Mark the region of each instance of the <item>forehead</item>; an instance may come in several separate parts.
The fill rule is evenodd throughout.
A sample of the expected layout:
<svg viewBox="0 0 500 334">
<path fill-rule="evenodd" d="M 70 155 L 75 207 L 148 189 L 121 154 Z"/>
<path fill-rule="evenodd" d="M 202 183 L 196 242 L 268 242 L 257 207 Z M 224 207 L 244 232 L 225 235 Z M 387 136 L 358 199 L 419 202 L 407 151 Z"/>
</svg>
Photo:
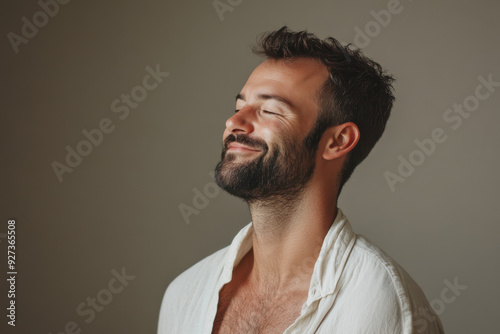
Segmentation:
<svg viewBox="0 0 500 334">
<path fill-rule="evenodd" d="M 265 94 L 273 94 L 281 96 L 290 101 L 299 109 L 317 107 L 317 99 L 319 90 L 328 78 L 328 71 L 326 66 L 318 61 L 310 58 L 296 58 L 289 61 L 267 59 L 254 69 L 247 81 L 241 92 L 248 100 L 252 95 Z"/>
</svg>

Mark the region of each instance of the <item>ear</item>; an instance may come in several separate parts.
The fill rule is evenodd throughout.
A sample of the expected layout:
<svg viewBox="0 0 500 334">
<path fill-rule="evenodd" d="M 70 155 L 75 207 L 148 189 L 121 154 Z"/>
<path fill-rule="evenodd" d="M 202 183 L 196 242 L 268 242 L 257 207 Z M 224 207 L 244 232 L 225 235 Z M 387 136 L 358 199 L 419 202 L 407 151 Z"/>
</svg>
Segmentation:
<svg viewBox="0 0 500 334">
<path fill-rule="evenodd" d="M 347 122 L 327 129 L 324 134 L 326 142 L 323 147 L 322 157 L 326 160 L 333 160 L 339 158 L 348 154 L 357 144 L 359 140 L 360 136 L 360 132 L 356 124 L 352 122 Z"/>
</svg>

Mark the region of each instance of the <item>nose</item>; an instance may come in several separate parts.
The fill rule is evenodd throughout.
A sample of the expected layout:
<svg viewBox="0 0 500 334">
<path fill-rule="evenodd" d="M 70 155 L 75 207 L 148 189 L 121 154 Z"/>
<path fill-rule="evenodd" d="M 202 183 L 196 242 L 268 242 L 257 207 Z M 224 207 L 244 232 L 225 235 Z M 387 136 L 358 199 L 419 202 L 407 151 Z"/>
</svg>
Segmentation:
<svg viewBox="0 0 500 334">
<path fill-rule="evenodd" d="M 227 131 L 233 134 L 239 133 L 243 133 L 248 134 L 254 131 L 254 122 L 255 112 L 253 108 L 249 106 L 243 107 L 226 121 L 226 131 Z"/>
</svg>

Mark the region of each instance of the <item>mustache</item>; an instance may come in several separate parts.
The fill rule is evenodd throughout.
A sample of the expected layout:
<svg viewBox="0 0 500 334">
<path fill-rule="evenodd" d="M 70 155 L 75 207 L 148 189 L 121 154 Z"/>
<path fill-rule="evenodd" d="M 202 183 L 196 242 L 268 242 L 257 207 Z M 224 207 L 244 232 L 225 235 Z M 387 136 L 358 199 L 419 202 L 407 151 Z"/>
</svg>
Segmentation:
<svg viewBox="0 0 500 334">
<path fill-rule="evenodd" d="M 232 142 L 236 142 L 251 147 L 249 148 L 259 149 L 265 152 L 267 152 L 268 148 L 268 146 L 265 141 L 259 139 L 255 139 L 250 137 L 246 135 L 237 135 L 229 134 L 231 135 L 227 136 L 223 143 L 223 153 L 224 153 L 228 150 L 229 146 Z"/>
</svg>

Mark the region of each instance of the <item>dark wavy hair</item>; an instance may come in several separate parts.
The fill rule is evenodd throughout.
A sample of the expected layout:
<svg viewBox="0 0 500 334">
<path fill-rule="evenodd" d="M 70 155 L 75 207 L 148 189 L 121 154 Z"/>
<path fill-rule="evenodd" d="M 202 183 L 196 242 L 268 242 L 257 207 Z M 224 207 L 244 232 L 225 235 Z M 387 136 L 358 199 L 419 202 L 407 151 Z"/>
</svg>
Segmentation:
<svg viewBox="0 0 500 334">
<path fill-rule="evenodd" d="M 311 134 L 307 139 L 306 144 L 310 149 L 316 150 L 322 135 L 327 128 L 349 122 L 353 122 L 358 126 L 360 133 L 360 138 L 354 149 L 349 152 L 343 166 L 339 181 L 339 190 L 337 197 L 357 166 L 366 158 L 383 133 L 394 101 L 393 86 L 394 77 L 386 73 L 379 64 L 363 55 L 359 49 L 351 49 L 351 44 L 344 46 L 337 40 L 331 37 L 322 40 L 304 30 L 296 32 L 290 31 L 286 25 L 278 30 L 263 34 L 251 50 L 256 54 L 274 60 L 292 60 L 299 57 L 311 58 L 319 61 L 328 67 L 329 77 L 322 86 L 319 95 L 319 104 L 320 108 L 317 120 Z"/>
</svg>

